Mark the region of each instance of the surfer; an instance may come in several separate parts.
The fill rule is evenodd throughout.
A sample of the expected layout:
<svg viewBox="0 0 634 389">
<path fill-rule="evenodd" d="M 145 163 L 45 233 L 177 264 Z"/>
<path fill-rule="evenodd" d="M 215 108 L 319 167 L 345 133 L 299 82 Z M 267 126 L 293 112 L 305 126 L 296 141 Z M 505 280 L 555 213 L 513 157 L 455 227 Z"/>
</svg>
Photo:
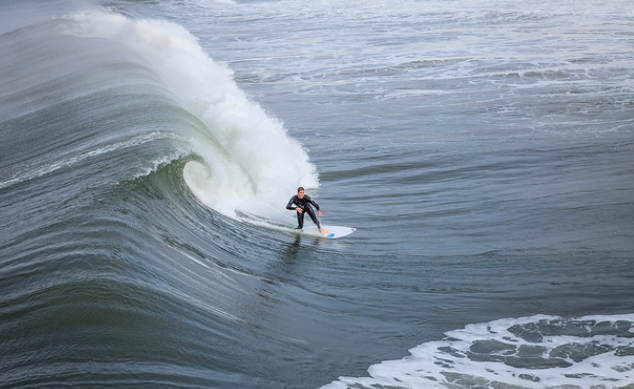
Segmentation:
<svg viewBox="0 0 634 389">
<path fill-rule="evenodd" d="M 286 209 L 291 210 L 295 210 L 297 213 L 298 226 L 297 229 L 303 229 L 304 214 L 308 213 L 312 220 L 319 229 L 319 230 L 323 235 L 324 231 L 319 222 L 311 205 L 315 207 L 319 216 L 322 216 L 319 205 L 314 201 L 307 195 L 305 195 L 304 187 L 299 187 L 296 195 L 291 198 L 286 206 Z"/>
</svg>

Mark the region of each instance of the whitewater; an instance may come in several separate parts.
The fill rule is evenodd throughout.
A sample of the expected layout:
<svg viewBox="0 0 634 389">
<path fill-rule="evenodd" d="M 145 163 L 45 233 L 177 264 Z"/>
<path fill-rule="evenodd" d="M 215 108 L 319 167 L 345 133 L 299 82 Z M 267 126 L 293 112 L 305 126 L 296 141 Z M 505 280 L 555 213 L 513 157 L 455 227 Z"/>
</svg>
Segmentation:
<svg viewBox="0 0 634 389">
<path fill-rule="evenodd" d="M 76 387 L 263 388 L 631 388 L 634 384 L 634 56 L 634 5 L 622 0 L 549 2 L 396 0 L 304 1 L 61 1 L 0 4 L 0 351 L 0 388 Z M 301 185 L 323 208 L 322 223 L 355 227 L 356 233 L 335 241 L 287 232 L 295 217 L 283 207 Z"/>
</svg>

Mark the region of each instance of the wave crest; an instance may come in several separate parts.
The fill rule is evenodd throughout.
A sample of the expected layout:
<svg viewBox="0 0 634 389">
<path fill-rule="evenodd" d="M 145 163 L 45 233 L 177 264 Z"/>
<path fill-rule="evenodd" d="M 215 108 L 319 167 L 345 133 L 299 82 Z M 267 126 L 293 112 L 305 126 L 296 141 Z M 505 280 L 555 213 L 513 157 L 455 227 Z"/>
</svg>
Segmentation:
<svg viewBox="0 0 634 389">
<path fill-rule="evenodd" d="M 202 157 L 207 174 L 193 173 L 192 169 L 199 171 L 197 165 L 187 165 L 185 174 L 194 194 L 206 205 L 228 216 L 235 216 L 242 212 L 263 216 L 263 209 L 281 208 L 289 195 L 300 185 L 315 189 L 319 184 L 318 175 L 304 148 L 287 134 L 281 122 L 268 114 L 239 88 L 234 79 L 231 69 L 209 57 L 199 45 L 196 38 L 181 26 L 162 20 L 133 20 L 102 8 L 73 14 L 64 18 L 62 32 L 76 36 L 109 40 L 130 48 L 143 59 L 145 65 L 156 75 L 167 91 L 173 95 L 180 104 L 201 122 L 196 130 L 186 134 L 195 153 Z"/>
</svg>

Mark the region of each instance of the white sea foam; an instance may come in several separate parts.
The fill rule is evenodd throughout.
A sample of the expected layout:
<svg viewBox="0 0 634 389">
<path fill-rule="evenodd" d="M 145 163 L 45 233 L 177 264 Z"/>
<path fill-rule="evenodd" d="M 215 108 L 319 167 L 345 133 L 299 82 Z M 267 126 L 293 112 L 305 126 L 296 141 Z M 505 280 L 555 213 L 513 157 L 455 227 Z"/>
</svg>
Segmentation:
<svg viewBox="0 0 634 389">
<path fill-rule="evenodd" d="M 590 316 L 572 319 L 541 315 L 515 319 L 502 319 L 487 323 L 471 324 L 462 329 L 448 332 L 445 340 L 425 343 L 409 351 L 411 355 L 401 360 L 385 361 L 369 368 L 370 377 L 342 377 L 323 389 L 360 388 L 526 388 L 630 388 L 634 381 L 634 314 L 606 316 Z"/>
</svg>

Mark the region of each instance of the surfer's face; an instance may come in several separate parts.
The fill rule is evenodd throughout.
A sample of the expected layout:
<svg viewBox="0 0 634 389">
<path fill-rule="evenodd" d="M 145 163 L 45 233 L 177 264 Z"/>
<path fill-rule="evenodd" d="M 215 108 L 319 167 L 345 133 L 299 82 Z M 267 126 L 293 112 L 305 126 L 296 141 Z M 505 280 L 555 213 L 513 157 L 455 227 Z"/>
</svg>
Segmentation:
<svg viewBox="0 0 634 389">
<path fill-rule="evenodd" d="M 297 195 L 299 199 L 302 199 L 304 196 L 304 192 L 303 190 L 299 190 Z"/>
</svg>

